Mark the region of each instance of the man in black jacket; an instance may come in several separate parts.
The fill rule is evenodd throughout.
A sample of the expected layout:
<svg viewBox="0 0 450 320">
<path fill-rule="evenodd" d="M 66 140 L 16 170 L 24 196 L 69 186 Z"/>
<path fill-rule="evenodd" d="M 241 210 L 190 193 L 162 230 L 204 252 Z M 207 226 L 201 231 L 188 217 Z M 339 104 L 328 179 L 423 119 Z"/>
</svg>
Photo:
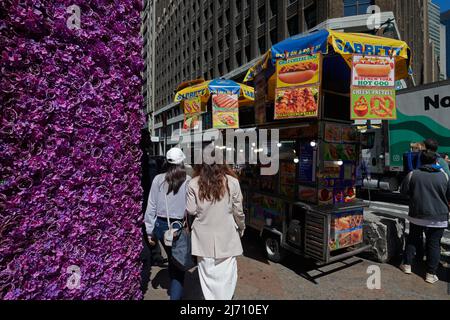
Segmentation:
<svg viewBox="0 0 450 320">
<path fill-rule="evenodd" d="M 440 242 L 443 235 L 444 231 L 448 226 L 448 222 L 450 194 L 450 184 L 448 175 L 437 167 L 436 168 L 437 157 L 435 152 L 426 150 L 421 155 L 421 160 L 422 166 L 417 170 L 411 171 L 407 176 L 403 182 L 400 191 L 404 194 L 409 196 L 409 219 L 410 223 L 409 234 L 406 241 L 406 246 L 403 264 L 399 267 L 407 274 L 411 274 L 411 265 L 416 249 L 422 245 L 422 234 L 425 233 L 426 239 L 427 271 L 425 281 L 429 283 L 434 283 L 439 280 L 436 275 L 440 259 Z"/>
</svg>

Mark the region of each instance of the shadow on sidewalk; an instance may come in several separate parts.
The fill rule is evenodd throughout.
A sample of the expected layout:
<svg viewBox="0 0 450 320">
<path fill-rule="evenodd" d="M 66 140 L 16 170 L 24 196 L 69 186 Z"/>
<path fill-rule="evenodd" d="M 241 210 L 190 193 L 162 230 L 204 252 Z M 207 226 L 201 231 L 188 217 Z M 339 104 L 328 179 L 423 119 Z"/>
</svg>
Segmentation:
<svg viewBox="0 0 450 320">
<path fill-rule="evenodd" d="M 185 273 L 184 292 L 184 300 L 204 300 L 200 284 L 197 267 Z M 157 273 L 151 282 L 153 290 L 163 290 L 167 292 L 167 297 L 169 294 L 168 290 L 170 286 L 170 282 L 168 270 L 167 268 L 163 268 Z"/>
<path fill-rule="evenodd" d="M 285 258 L 279 263 L 305 279 L 317 285 L 317 279 L 352 266 L 363 261 L 357 257 L 348 258 L 342 261 L 335 262 L 327 265 L 317 265 L 314 260 L 292 253 L 287 253 Z M 263 240 L 259 236 L 258 232 L 254 230 L 246 230 L 246 233 L 243 238 L 242 241 L 244 249 L 244 256 L 251 259 L 267 264 L 269 264 L 269 261 L 266 256 Z"/>
</svg>

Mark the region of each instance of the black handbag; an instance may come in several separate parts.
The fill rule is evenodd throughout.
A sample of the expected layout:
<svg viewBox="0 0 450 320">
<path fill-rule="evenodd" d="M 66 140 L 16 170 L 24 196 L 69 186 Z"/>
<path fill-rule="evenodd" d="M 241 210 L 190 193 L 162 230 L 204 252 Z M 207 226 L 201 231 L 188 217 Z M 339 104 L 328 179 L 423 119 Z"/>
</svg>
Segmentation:
<svg viewBox="0 0 450 320">
<path fill-rule="evenodd" d="M 191 269 L 196 266 L 196 259 L 192 256 L 192 252 L 191 235 L 187 221 L 186 217 L 183 226 L 183 228 L 177 231 L 172 244 L 172 262 L 179 270 L 183 271 L 187 271 Z"/>
</svg>

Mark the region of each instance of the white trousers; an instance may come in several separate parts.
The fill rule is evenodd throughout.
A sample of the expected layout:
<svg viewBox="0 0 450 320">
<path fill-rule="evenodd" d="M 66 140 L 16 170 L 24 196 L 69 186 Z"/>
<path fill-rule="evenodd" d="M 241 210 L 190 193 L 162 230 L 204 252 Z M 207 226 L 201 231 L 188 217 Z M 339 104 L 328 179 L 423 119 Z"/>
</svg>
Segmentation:
<svg viewBox="0 0 450 320">
<path fill-rule="evenodd" d="M 206 300 L 231 300 L 235 291 L 237 280 L 237 262 L 236 257 L 220 259 L 201 257 L 197 257 L 200 282 L 203 294 Z"/>
</svg>

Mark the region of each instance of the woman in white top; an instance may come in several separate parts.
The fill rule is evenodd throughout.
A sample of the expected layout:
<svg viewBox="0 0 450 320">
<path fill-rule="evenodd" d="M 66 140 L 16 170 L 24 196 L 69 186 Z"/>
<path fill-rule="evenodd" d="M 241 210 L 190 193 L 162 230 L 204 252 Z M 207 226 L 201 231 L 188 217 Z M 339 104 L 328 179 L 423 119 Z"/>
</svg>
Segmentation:
<svg viewBox="0 0 450 320">
<path fill-rule="evenodd" d="M 192 226 L 192 255 L 197 256 L 199 276 L 203 294 L 206 300 L 230 300 L 233 296 L 237 281 L 237 264 L 236 257 L 242 255 L 243 251 L 240 236 L 242 236 L 245 228 L 245 218 L 242 206 L 242 195 L 239 183 L 235 175 L 228 166 L 216 164 L 210 165 L 204 164 L 197 167 L 193 178 L 189 183 L 187 190 L 187 200 L 186 207 L 189 214 L 195 216 Z"/>
<path fill-rule="evenodd" d="M 166 155 L 166 163 L 167 169 L 166 173 L 157 175 L 153 180 L 148 200 L 148 204 L 145 216 L 145 223 L 150 245 L 155 245 L 157 240 L 161 242 L 167 254 L 169 263 L 170 288 L 169 292 L 171 300 L 181 300 L 183 293 L 184 277 L 185 273 L 177 268 L 171 261 L 171 247 L 165 246 L 164 241 L 164 233 L 169 229 L 168 218 L 170 223 L 177 221 L 182 221 L 185 215 L 186 201 L 186 186 L 190 178 L 187 174 L 183 163 L 185 156 L 180 148 L 171 148 Z"/>
</svg>

